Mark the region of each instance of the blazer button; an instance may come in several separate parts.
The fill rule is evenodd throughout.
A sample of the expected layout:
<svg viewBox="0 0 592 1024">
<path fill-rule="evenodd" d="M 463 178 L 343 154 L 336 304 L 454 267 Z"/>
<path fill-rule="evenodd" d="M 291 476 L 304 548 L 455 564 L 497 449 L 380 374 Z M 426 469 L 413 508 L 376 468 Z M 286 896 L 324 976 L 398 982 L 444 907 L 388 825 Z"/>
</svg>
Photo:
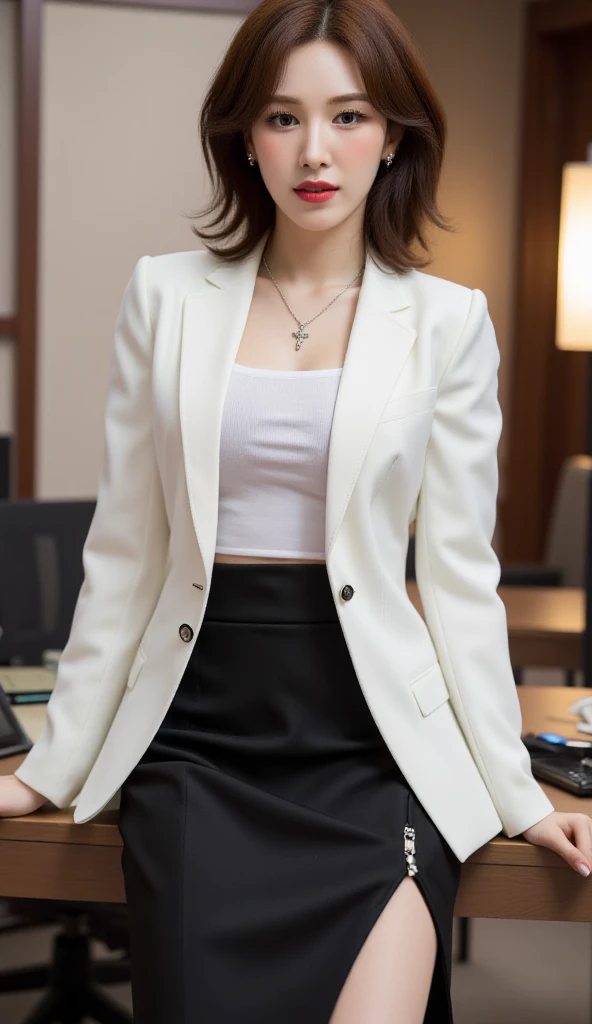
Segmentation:
<svg viewBox="0 0 592 1024">
<path fill-rule="evenodd" d="M 341 596 L 344 600 L 349 601 L 352 597 L 354 593 L 354 589 L 351 585 L 347 584 L 341 589 Z"/>
<path fill-rule="evenodd" d="M 193 638 L 194 632 L 192 628 L 187 624 L 182 624 L 179 629 L 179 634 L 181 638 L 185 642 L 189 642 Z"/>
</svg>

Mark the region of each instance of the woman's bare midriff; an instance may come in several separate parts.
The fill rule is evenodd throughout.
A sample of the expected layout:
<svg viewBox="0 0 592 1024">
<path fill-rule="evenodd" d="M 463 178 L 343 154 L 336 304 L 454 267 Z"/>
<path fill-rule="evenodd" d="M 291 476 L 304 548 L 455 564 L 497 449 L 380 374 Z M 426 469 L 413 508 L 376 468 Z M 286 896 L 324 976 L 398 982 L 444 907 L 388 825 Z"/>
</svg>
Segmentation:
<svg viewBox="0 0 592 1024">
<path fill-rule="evenodd" d="M 214 562 L 259 563 L 283 562 L 292 563 L 298 562 L 311 563 L 325 563 L 325 559 L 302 559 L 263 557 L 257 557 L 237 555 L 221 554 L 215 554 Z"/>
</svg>

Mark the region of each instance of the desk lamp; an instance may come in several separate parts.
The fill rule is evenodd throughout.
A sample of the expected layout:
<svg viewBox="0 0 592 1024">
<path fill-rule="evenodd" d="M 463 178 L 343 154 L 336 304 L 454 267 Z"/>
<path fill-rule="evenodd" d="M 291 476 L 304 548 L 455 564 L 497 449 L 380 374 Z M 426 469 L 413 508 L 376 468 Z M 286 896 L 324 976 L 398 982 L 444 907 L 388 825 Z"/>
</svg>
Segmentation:
<svg viewBox="0 0 592 1024">
<path fill-rule="evenodd" d="M 563 166 L 559 245 L 556 333 L 556 347 L 563 350 L 592 352 L 592 142 L 587 147 L 587 162 L 568 162 Z M 583 658 L 584 686 L 592 686 L 592 471 L 589 480 L 586 565 L 585 570 L 586 610 Z M 586 455 L 592 465 L 592 354 L 588 358 L 587 377 L 586 436 Z"/>
</svg>

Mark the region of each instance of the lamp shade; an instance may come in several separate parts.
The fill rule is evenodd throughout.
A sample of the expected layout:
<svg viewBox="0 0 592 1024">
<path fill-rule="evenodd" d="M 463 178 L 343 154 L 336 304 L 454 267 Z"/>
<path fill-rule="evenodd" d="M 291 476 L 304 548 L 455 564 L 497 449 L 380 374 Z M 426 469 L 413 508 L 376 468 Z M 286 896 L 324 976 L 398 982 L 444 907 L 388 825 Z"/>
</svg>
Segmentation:
<svg viewBox="0 0 592 1024">
<path fill-rule="evenodd" d="M 592 163 L 566 163 L 563 168 L 562 182 L 560 232 L 559 244 L 556 345 L 559 349 L 572 350 L 592 350 Z"/>
</svg>

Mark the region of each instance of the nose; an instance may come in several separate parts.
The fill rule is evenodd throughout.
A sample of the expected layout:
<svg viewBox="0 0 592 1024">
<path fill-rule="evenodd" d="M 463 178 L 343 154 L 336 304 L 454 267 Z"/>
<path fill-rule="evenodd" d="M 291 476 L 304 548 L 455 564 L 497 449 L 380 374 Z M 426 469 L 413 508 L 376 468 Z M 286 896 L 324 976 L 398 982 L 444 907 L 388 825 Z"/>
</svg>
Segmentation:
<svg viewBox="0 0 592 1024">
<path fill-rule="evenodd" d="M 305 131 L 305 135 L 301 155 L 301 164 L 312 168 L 316 168 L 322 165 L 326 167 L 330 165 L 331 161 L 323 126 L 320 122 L 311 122 Z"/>
</svg>

